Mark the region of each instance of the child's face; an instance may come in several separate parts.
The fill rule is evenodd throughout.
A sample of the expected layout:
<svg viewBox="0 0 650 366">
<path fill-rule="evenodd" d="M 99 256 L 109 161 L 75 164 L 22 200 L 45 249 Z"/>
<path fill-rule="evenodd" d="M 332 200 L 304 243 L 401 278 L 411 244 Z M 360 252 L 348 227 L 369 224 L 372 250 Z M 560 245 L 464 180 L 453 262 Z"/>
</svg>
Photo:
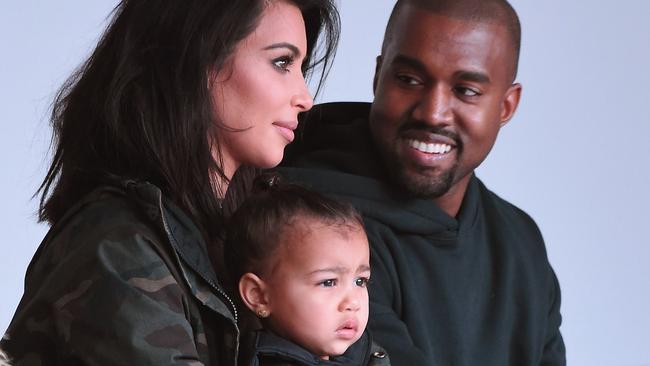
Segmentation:
<svg viewBox="0 0 650 366">
<path fill-rule="evenodd" d="M 368 318 L 368 298 L 367 283 L 370 276 L 368 240 L 363 229 L 357 226 L 352 227 L 330 226 L 312 220 L 308 220 L 288 230 L 282 236 L 282 247 L 278 249 L 276 266 L 264 278 L 268 288 L 267 292 L 270 309 L 268 324 L 273 331 L 305 348 L 323 358 L 343 354 L 351 344 L 360 338 L 366 326 Z"/>
</svg>

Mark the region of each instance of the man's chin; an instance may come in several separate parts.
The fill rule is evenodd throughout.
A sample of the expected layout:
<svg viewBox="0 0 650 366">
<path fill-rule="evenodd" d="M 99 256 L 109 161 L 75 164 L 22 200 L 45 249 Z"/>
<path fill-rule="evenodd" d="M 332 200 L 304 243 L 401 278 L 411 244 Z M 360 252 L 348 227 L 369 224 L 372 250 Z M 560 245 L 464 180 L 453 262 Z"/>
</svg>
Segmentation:
<svg viewBox="0 0 650 366">
<path fill-rule="evenodd" d="M 454 176 L 452 171 L 438 172 L 434 174 L 426 174 L 427 172 L 414 172 L 406 170 L 402 170 L 397 174 L 393 175 L 398 186 L 408 195 L 415 198 L 426 199 L 435 199 L 441 197 L 449 191 L 452 185 Z"/>
</svg>

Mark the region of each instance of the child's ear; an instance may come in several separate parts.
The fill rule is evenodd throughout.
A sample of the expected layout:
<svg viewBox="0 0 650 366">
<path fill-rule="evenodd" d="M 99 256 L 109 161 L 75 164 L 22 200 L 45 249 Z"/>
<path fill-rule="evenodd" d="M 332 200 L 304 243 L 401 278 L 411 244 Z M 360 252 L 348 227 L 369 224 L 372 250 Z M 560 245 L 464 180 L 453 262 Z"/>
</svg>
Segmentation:
<svg viewBox="0 0 650 366">
<path fill-rule="evenodd" d="M 267 287 L 264 281 L 255 274 L 250 272 L 245 274 L 240 278 L 239 285 L 239 289 L 240 295 L 245 305 L 260 318 L 267 318 L 270 314 L 270 308 L 267 293 Z"/>
</svg>

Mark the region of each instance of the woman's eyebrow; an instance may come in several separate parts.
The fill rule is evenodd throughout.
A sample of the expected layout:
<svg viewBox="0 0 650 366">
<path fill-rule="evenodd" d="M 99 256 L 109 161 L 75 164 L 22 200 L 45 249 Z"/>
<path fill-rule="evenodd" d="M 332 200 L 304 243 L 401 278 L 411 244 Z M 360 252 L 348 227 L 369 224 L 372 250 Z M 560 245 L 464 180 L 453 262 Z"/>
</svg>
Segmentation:
<svg viewBox="0 0 650 366">
<path fill-rule="evenodd" d="M 262 49 L 266 50 L 270 50 L 280 48 L 286 48 L 293 52 L 292 53 L 298 57 L 302 54 L 301 53 L 299 49 L 294 45 L 290 43 L 285 42 L 282 42 L 278 43 L 272 44 Z"/>
</svg>

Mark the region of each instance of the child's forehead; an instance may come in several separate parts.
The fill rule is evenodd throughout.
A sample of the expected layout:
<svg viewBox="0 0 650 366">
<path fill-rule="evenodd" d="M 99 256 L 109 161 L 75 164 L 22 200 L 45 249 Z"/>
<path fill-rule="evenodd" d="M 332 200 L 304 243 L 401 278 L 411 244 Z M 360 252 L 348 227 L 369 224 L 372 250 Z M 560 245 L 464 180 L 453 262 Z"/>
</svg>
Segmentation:
<svg viewBox="0 0 650 366">
<path fill-rule="evenodd" d="M 363 227 L 358 222 L 331 222 L 310 218 L 302 218 L 285 225 L 279 237 L 279 244 L 273 256 L 276 261 L 286 262 L 293 260 L 306 260 L 314 256 L 322 257 L 332 251 L 341 251 L 359 256 L 367 256 L 369 252 L 368 241 Z"/>
<path fill-rule="evenodd" d="M 280 234 L 281 241 L 288 245 L 295 244 L 299 244 L 308 238 L 313 239 L 325 236 L 339 236 L 347 241 L 353 236 L 357 236 L 361 232 L 365 237 L 365 231 L 359 223 L 351 220 L 330 220 L 322 218 L 299 215 L 288 219 L 281 229 Z"/>
</svg>

